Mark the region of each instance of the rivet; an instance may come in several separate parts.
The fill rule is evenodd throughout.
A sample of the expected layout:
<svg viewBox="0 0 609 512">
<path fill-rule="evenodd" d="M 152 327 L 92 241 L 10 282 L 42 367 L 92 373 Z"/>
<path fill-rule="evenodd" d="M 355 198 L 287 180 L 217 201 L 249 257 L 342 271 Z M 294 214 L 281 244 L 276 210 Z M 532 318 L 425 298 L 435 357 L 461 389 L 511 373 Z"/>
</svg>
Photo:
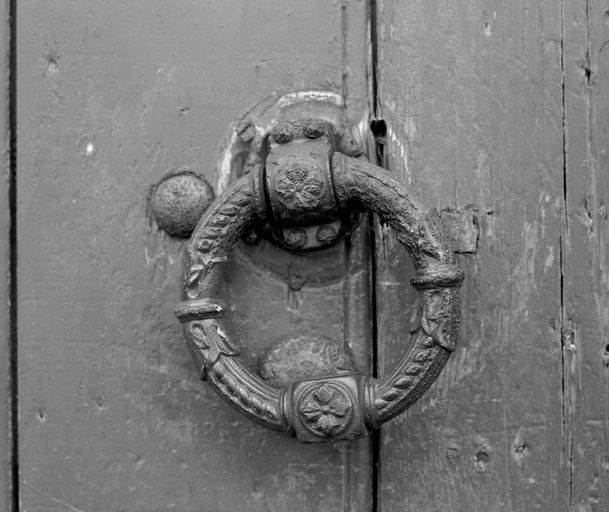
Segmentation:
<svg viewBox="0 0 609 512">
<path fill-rule="evenodd" d="M 201 216 L 213 201 L 214 193 L 210 186 L 202 177 L 191 171 L 176 171 L 167 175 L 156 185 L 152 187 L 149 198 L 151 215 L 159 227 L 173 237 L 186 238 L 190 236 Z"/>
<path fill-rule="evenodd" d="M 279 144 L 285 144 L 289 142 L 293 139 L 293 131 L 291 125 L 286 123 L 284 123 L 274 127 L 271 131 L 271 135 L 273 140 Z"/>
<path fill-rule="evenodd" d="M 290 229 L 286 229 L 283 231 L 284 241 L 287 247 L 294 249 L 300 249 L 304 247 L 306 243 L 307 239 L 307 234 L 305 230 L 300 228 L 292 228 Z"/>
<path fill-rule="evenodd" d="M 305 121 L 303 127 L 303 131 L 306 136 L 310 138 L 318 138 L 325 134 L 326 128 L 325 130 L 325 125 L 322 121 L 315 119 L 309 119 Z"/>
<path fill-rule="evenodd" d="M 303 286 L 306 279 L 304 277 L 297 275 L 293 275 L 289 277 L 288 284 L 289 288 L 293 291 L 299 291 Z"/>
<path fill-rule="evenodd" d="M 321 243 L 331 243 L 335 238 L 337 234 L 336 230 L 333 226 L 329 225 L 323 225 L 318 228 L 316 232 L 316 236 L 317 240 Z"/>
</svg>

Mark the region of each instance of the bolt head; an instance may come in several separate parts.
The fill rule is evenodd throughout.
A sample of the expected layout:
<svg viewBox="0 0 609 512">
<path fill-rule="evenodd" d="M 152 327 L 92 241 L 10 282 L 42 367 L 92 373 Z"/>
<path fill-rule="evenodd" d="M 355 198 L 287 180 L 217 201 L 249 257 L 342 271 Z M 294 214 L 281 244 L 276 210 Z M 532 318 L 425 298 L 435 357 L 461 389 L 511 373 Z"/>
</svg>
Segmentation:
<svg viewBox="0 0 609 512">
<path fill-rule="evenodd" d="M 150 212 L 158 227 L 173 237 L 182 238 L 188 238 L 195 228 L 201 216 L 214 200 L 214 193 L 207 181 L 193 172 L 187 171 L 179 171 L 165 177 L 152 189 L 150 197 Z"/>
<path fill-rule="evenodd" d="M 290 228 L 283 230 L 283 234 L 284 242 L 287 247 L 291 249 L 303 249 L 307 241 L 307 234 L 305 230 L 301 228 Z"/>
<path fill-rule="evenodd" d="M 288 123 L 284 123 L 276 126 L 271 130 L 271 136 L 274 141 L 279 144 L 285 144 L 289 142 L 293 139 L 294 135 L 292 126 Z"/>
<path fill-rule="evenodd" d="M 316 238 L 320 243 L 325 244 L 329 244 L 334 241 L 338 234 L 337 229 L 333 226 L 329 224 L 326 224 L 319 227 L 316 232 Z"/>
<path fill-rule="evenodd" d="M 326 131 L 326 127 L 324 122 L 320 120 L 316 119 L 309 119 L 304 122 L 303 128 L 303 132 L 306 137 L 314 139 L 320 137 L 324 135 Z"/>
</svg>

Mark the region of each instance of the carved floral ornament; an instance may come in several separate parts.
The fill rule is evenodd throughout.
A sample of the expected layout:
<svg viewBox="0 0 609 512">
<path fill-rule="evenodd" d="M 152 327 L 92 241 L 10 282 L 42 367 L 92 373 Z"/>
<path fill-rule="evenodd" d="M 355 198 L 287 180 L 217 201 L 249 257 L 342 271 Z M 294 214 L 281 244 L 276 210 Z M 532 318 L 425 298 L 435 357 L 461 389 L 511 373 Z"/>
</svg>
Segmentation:
<svg viewBox="0 0 609 512">
<path fill-rule="evenodd" d="M 316 165 L 301 158 L 296 158 L 281 164 L 281 169 L 275 178 L 275 190 L 287 203 L 292 203 L 298 208 L 314 208 L 319 204 L 324 195 L 324 183 L 317 175 L 319 171 Z"/>
<path fill-rule="evenodd" d="M 454 255 L 442 230 L 437 213 L 393 179 L 387 171 L 362 160 L 336 152 L 331 156 L 328 186 L 316 178 L 312 162 L 297 162 L 301 157 L 295 149 L 292 165 L 282 166 L 283 171 L 277 175 L 277 192 L 285 201 L 325 201 L 329 195 L 338 209 L 368 207 L 392 228 L 397 238 L 410 253 L 416 272 L 412 285 L 422 292 L 423 314 L 421 325 L 413 332 L 409 350 L 403 354 L 390 371 L 379 378 L 358 374 L 335 376 L 295 382 L 282 389 L 266 381 L 241 362 L 232 342 L 230 326 L 224 319 L 225 309 L 221 304 L 222 269 L 233 245 L 253 223 L 259 209 L 260 188 L 262 167 L 234 181 L 204 214 L 186 249 L 186 263 L 182 283 L 182 301 L 175 313 L 184 324 L 186 336 L 201 372 L 223 397 L 250 418 L 273 429 L 286 431 L 305 442 L 358 438 L 399 414 L 415 402 L 433 382 L 455 348 L 459 318 L 459 288 L 464 274 L 455 264 Z M 286 142 L 286 151 L 292 142 Z"/>
<path fill-rule="evenodd" d="M 305 425 L 314 432 L 319 433 L 326 437 L 329 437 L 336 433 L 344 430 L 350 421 L 352 405 L 350 400 L 346 393 L 334 386 L 323 383 L 312 390 L 302 401 L 300 413 L 304 420 Z"/>
</svg>

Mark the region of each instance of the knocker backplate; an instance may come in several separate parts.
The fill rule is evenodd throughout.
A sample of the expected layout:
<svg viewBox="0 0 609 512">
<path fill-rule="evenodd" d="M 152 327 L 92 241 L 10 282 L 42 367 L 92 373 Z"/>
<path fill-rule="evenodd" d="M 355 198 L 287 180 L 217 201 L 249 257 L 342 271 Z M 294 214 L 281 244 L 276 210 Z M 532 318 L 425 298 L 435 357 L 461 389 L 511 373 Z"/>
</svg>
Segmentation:
<svg viewBox="0 0 609 512">
<path fill-rule="evenodd" d="M 326 222 L 297 226 L 274 226 L 264 222 L 258 223 L 243 236 L 244 243 L 235 246 L 236 257 L 248 259 L 254 270 L 263 272 L 288 283 L 296 290 L 303 286 L 322 286 L 337 282 L 345 276 L 344 252 L 340 242 L 356 228 L 361 218 L 358 213 L 340 218 L 329 218 Z M 295 93 L 276 94 L 254 106 L 231 127 L 224 139 L 216 168 L 217 182 L 216 187 L 217 195 L 221 194 L 231 182 L 250 171 L 248 159 L 262 138 L 274 128 L 284 123 L 306 118 L 314 118 L 329 122 L 338 132 L 345 134 L 344 143 L 350 145 L 352 150 L 365 146 L 367 134 L 367 116 L 349 120 L 342 95 L 328 91 L 300 91 Z M 305 196 L 292 197 L 291 185 L 295 175 L 278 175 L 279 189 L 287 200 L 300 201 L 309 199 L 314 200 L 318 185 L 314 178 L 310 178 L 311 186 L 304 192 Z"/>
</svg>

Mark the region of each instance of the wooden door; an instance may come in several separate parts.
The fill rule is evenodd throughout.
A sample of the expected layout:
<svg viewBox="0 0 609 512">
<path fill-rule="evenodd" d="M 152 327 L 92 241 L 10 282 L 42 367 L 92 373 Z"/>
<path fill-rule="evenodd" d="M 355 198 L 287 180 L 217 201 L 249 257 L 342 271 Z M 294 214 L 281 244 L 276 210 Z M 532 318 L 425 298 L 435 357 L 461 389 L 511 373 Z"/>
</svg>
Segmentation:
<svg viewBox="0 0 609 512">
<path fill-rule="evenodd" d="M 607 180 L 609 5 L 604 0 L 428 1 L 261 2 L 201 0 L 108 1 L 6 2 L 4 69 L 7 159 L 2 224 L 5 307 L 0 318 L 7 340 L 0 354 L 5 365 L 2 451 L 11 454 L 0 488 L 7 509 L 29 511 L 399 511 L 604 511 L 609 505 L 608 373 Z M 198 378 L 174 315 L 183 243 L 159 231 L 147 215 L 147 192 L 169 169 L 186 168 L 203 174 L 218 191 L 217 154 L 227 131 L 250 106 L 277 90 L 325 89 L 342 94 L 352 122 L 367 112 L 376 122 L 376 155 L 402 182 L 440 210 L 465 271 L 460 346 L 435 384 L 414 407 L 366 441 L 309 447 L 253 424 L 232 410 Z M 297 290 L 234 256 L 230 293 L 242 333 L 261 332 L 267 337 L 313 332 L 349 341 L 363 370 L 376 361 L 381 373 L 404 347 L 416 318 L 417 298 L 408 285 L 412 271 L 406 254 L 384 226 L 363 225 L 343 252 L 344 272 L 334 281 Z M 261 349 L 252 338 L 248 357 L 255 359 Z"/>
</svg>

